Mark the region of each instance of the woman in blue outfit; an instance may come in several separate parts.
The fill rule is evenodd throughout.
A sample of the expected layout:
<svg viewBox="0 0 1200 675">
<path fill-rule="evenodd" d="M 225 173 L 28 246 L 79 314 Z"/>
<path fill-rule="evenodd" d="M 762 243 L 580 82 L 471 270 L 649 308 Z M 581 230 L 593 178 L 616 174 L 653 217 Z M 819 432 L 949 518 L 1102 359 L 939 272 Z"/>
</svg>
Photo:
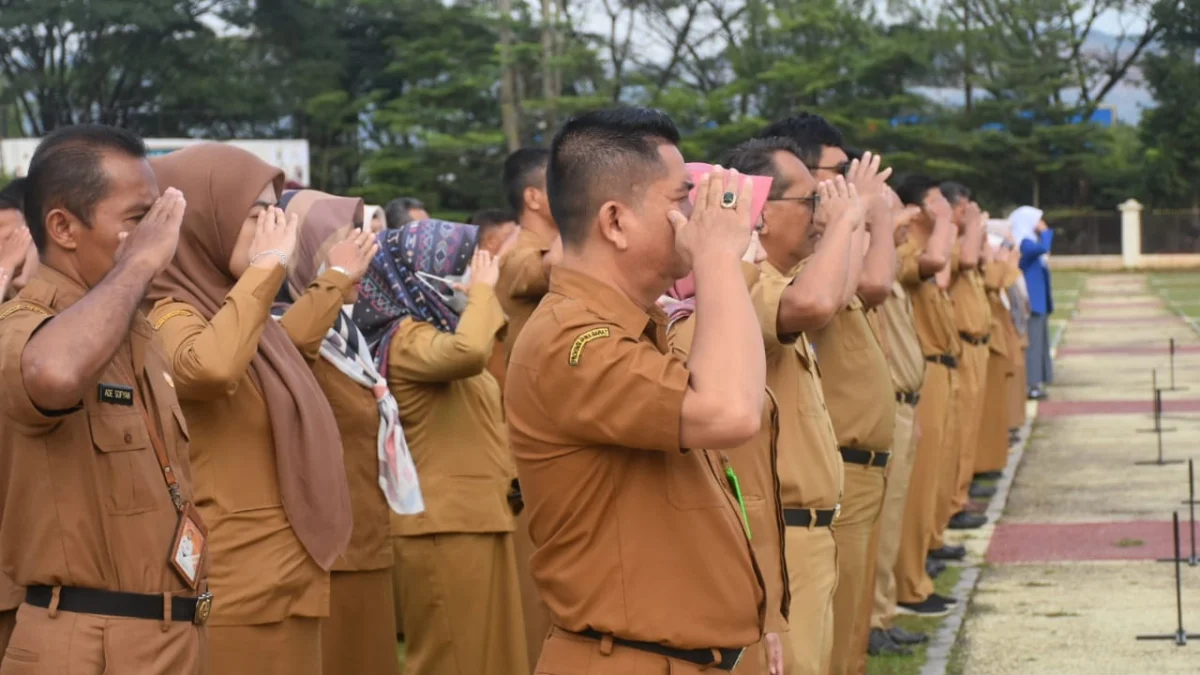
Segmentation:
<svg viewBox="0 0 1200 675">
<path fill-rule="evenodd" d="M 1009 217 L 1014 240 L 1018 243 L 1021 255 L 1019 264 L 1024 276 L 1029 298 L 1030 317 L 1028 327 L 1029 344 L 1026 361 L 1027 379 L 1030 399 L 1038 400 L 1045 398 L 1044 385 L 1053 381 L 1048 324 L 1048 317 L 1053 311 L 1053 303 L 1050 272 L 1047 261 L 1053 240 L 1053 232 L 1043 219 L 1043 211 L 1030 206 L 1022 206 L 1014 211 Z"/>
</svg>

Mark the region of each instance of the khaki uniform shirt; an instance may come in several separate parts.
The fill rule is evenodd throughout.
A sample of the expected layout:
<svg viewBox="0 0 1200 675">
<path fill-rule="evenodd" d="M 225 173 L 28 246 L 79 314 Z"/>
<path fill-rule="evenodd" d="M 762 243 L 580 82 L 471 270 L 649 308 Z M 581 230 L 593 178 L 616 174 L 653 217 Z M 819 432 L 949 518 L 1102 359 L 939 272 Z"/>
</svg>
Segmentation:
<svg viewBox="0 0 1200 675">
<path fill-rule="evenodd" d="M 953 304 L 955 325 L 958 331 L 967 333 L 974 337 L 981 338 L 989 333 L 991 318 L 983 278 L 976 268 L 966 270 L 955 270 L 952 274 L 953 279 L 950 289 L 950 296 Z"/>
<path fill-rule="evenodd" d="M 825 327 L 813 333 L 813 343 L 823 376 L 822 383 L 824 396 L 829 403 L 829 413 L 839 446 L 875 452 L 888 452 L 892 446 L 896 401 L 890 373 L 881 340 L 871 323 L 860 299 L 856 295 L 849 305 L 838 312 Z"/>
<path fill-rule="evenodd" d="M 530 535 L 536 550 L 531 558 L 531 571 L 555 624 L 572 632 L 590 628 L 620 637 L 684 648 L 741 648 L 761 640 L 765 609 L 764 584 L 742 524 L 739 506 L 726 488 L 719 460 L 706 451 L 680 448 L 681 405 L 690 379 L 686 365 L 668 350 L 664 314 L 656 308 L 648 312 L 606 283 L 574 270 L 555 267 L 549 293 L 532 316 L 510 360 L 505 398 L 513 448 L 526 500 Z"/>
<path fill-rule="evenodd" d="M 767 603 L 764 631 L 775 633 L 786 632 L 790 603 L 790 591 L 783 545 L 785 526 L 779 494 L 779 481 L 776 466 L 778 449 L 779 421 L 778 406 L 771 393 L 764 406 L 761 431 L 753 440 L 734 450 L 716 452 L 722 463 L 731 466 L 737 476 L 746 510 L 746 517 L 752 534 L 751 541 L 757 562 L 764 578 Z M 682 361 L 688 358 L 694 337 L 695 324 L 694 315 L 676 322 L 670 327 L 669 338 L 672 350 Z M 753 274 L 751 285 L 758 276 L 758 270 L 752 265 L 744 264 Z"/>
<path fill-rule="evenodd" d="M 841 498 L 843 483 L 843 466 L 835 434 L 825 402 L 816 356 L 805 334 L 779 335 L 777 319 L 783 293 L 793 281 L 794 275 L 784 275 L 767 261 L 760 264 L 761 276 L 752 289 L 751 295 L 760 323 L 765 345 L 768 386 L 778 399 L 780 413 L 780 425 L 778 471 L 783 508 L 827 509 L 836 507 Z"/>
<path fill-rule="evenodd" d="M 983 274 L 987 300 L 990 312 L 990 335 L 989 348 L 992 353 L 1007 357 L 1012 347 L 1014 329 L 1011 325 L 1011 314 L 1004 305 L 1000 295 L 1010 285 L 1014 283 L 1020 271 L 1000 262 L 994 261 L 986 264 Z"/>
<path fill-rule="evenodd" d="M 925 368 L 924 357 L 916 328 L 912 304 L 902 284 L 897 280 L 892 286 L 892 294 L 879 308 L 879 318 L 888 337 L 888 359 L 895 391 L 906 393 L 919 393 L 923 383 Z"/>
<path fill-rule="evenodd" d="M 21 369 L 21 356 L 31 335 L 45 322 L 78 302 L 87 292 L 82 286 L 42 264 L 24 290 L 0 310 L 0 496 L 0 571 L 20 586 L 57 585 L 148 594 L 171 593 L 187 595 L 192 593 L 168 561 L 179 519 L 150 439 L 152 433 L 160 435 L 184 500 L 192 499 L 192 474 L 188 460 L 188 428 L 173 389 L 166 359 L 152 342 L 152 331 L 143 314 L 136 315 L 129 335 L 89 389 L 80 407 L 63 415 L 47 416 L 27 396 Z M 100 400 L 99 384 L 130 386 L 156 426 L 149 430 L 136 402 L 130 406 Z"/>
<path fill-rule="evenodd" d="M 508 330 L 503 344 L 509 356 L 518 336 L 541 299 L 549 291 L 549 284 L 542 258 L 551 249 L 553 242 L 544 239 L 538 234 L 522 227 L 515 246 L 502 257 L 496 291 L 501 305 L 508 318 Z"/>
<path fill-rule="evenodd" d="M 277 474 L 275 444 L 265 399 L 250 375 L 249 364 L 258 349 L 258 341 L 285 273 L 281 266 L 268 270 L 251 266 L 227 295 L 223 307 L 209 322 L 192 306 L 166 297 L 155 304 L 150 317 L 158 339 L 171 359 L 175 383 L 191 432 L 191 457 L 196 477 L 196 504 L 209 526 L 211 567 L 210 585 L 216 599 L 209 624 L 218 626 L 251 625 L 279 622 L 290 616 L 321 617 L 329 613 L 329 575 L 313 560 L 294 533 L 284 512 Z M 289 309 L 289 313 L 314 312 L 314 298 L 302 298 Z"/>
<path fill-rule="evenodd" d="M 401 421 L 419 476 L 426 509 L 419 515 L 392 515 L 392 534 L 409 536 L 439 533 L 494 533 L 514 531 L 515 523 L 507 498 L 515 472 L 502 413 L 499 385 L 485 367 L 499 331 L 506 322 L 493 288 L 474 283 L 468 291 L 468 304 L 462 314 L 455 333 L 446 333 L 427 323 L 404 319 L 391 341 L 387 377 L 392 392 L 399 405 Z"/>
<path fill-rule="evenodd" d="M 902 283 L 912 302 L 915 324 L 924 356 L 950 355 L 957 358 L 961 354 L 962 346 L 954 320 L 953 308 L 949 295 L 937 285 L 935 278 L 924 279 L 920 277 L 918 259 L 924 248 L 924 242 L 911 239 L 897 250 L 898 264 L 897 279 Z"/>
<path fill-rule="evenodd" d="M 391 511 L 379 485 L 378 440 L 380 413 L 372 390 L 354 381 L 319 354 L 324 338 L 355 285 L 348 276 L 334 270 L 327 270 L 305 290 L 300 312 L 288 311 L 279 322 L 310 366 L 333 411 L 342 441 L 353 523 L 351 537 L 346 550 L 333 564 L 332 571 L 363 571 L 390 568 L 393 563 L 393 550 L 389 537 Z"/>
</svg>

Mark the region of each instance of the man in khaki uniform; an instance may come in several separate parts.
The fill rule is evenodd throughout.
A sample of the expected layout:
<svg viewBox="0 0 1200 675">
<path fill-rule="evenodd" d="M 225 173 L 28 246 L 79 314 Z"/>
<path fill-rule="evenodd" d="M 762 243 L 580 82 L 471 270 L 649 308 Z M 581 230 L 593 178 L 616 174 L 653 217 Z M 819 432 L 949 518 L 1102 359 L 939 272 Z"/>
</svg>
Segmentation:
<svg viewBox="0 0 1200 675">
<path fill-rule="evenodd" d="M 718 171 L 699 180 L 694 211 L 688 198 L 692 185 L 677 146 L 679 133 L 666 115 L 641 108 L 591 112 L 567 122 L 553 139 L 547 189 L 554 216 L 563 234 L 564 261 L 553 270 L 550 290 L 513 348 L 505 397 L 512 444 L 530 518 L 534 579 L 555 623 L 534 671 L 545 675 L 679 675 L 732 670 L 746 647 L 762 639 L 765 602 L 762 576 L 755 561 L 736 498 L 724 486 L 722 470 L 712 449 L 733 448 L 749 441 L 760 429 L 765 387 L 763 354 L 739 261 L 750 241 L 748 181 L 738 193 L 739 176 Z M 664 313 L 654 304 L 673 280 L 685 276 L 691 267 L 697 282 L 697 328 L 688 363 L 669 353 Z"/>
<path fill-rule="evenodd" d="M 853 190 L 838 176 L 837 184 L 817 183 L 800 159 L 801 149 L 788 137 L 773 136 L 746 142 L 733 150 L 727 165 L 746 173 L 771 176 L 774 180 L 762 218 L 760 241 L 768 256 L 760 266 L 762 275 L 751 291 L 766 351 L 768 382 L 780 405 L 780 426 L 777 463 L 786 527 L 785 548 L 791 598 L 789 629 L 784 643 L 785 673 L 822 674 L 829 671 L 833 645 L 833 598 L 838 576 L 837 548 L 832 529 L 841 505 L 843 475 L 842 462 L 824 398 L 816 355 L 805 332 L 823 327 L 853 297 L 859 276 L 853 256 L 864 213 Z M 814 206 L 821 204 L 814 219 Z"/>
<path fill-rule="evenodd" d="M 960 184 L 950 182 L 941 184 L 943 194 L 951 205 L 958 230 L 957 263 L 952 265 L 950 295 L 953 306 L 955 323 L 963 349 L 959 370 L 959 395 L 957 399 L 958 434 L 954 442 L 954 461 L 944 462 L 937 516 L 938 530 L 931 545 L 931 553 L 936 558 L 957 557 L 957 551 L 946 552 L 942 536 L 947 526 L 953 529 L 974 529 L 986 523 L 986 516 L 965 513 L 979 445 L 986 377 L 991 318 L 979 265 L 987 218 L 970 198 L 970 192 Z"/>
<path fill-rule="evenodd" d="M 523 148 L 509 155 L 504 166 L 504 187 L 510 205 L 518 220 L 519 230 L 515 244 L 500 257 L 500 277 L 496 287 L 497 296 L 509 322 L 503 342 L 506 363 L 517 338 L 536 307 L 549 288 L 549 273 L 551 265 L 561 254 L 561 247 L 546 192 L 546 167 L 550 152 L 537 148 Z M 544 641 L 551 626 L 549 611 L 540 599 L 530 571 L 530 557 L 534 550 L 528 531 L 528 513 L 523 512 L 517 515 L 514 537 L 529 663 L 536 664 Z M 506 380 L 498 378 L 503 389 Z"/>
<path fill-rule="evenodd" d="M 161 198 L 141 140 L 117 129 L 89 125 L 63 128 L 44 139 L 31 161 L 24 204 L 42 262 L 27 286 L 0 310 L 0 455 L 0 505 L 0 572 L 28 591 L 0 673 L 204 673 L 205 622 L 212 601 L 205 591 L 205 529 L 190 501 L 192 492 L 186 429 L 164 357 L 153 344 L 151 327 L 139 310 L 152 278 L 169 263 L 175 252 L 185 206 L 182 194 L 170 189 Z"/>
<path fill-rule="evenodd" d="M 914 319 L 926 364 L 916 422 L 920 432 L 906 503 L 899 555 L 896 565 L 897 611 L 925 616 L 945 616 L 955 600 L 934 594 L 932 581 L 925 569 L 925 560 L 936 528 L 935 515 L 942 462 L 947 461 L 957 432 L 953 399 L 957 386 L 957 369 L 961 348 L 953 318 L 953 309 L 947 292 L 952 248 L 955 234 L 950 207 L 938 189 L 937 183 L 923 176 L 913 175 L 901 182 L 896 191 L 905 205 L 913 208 L 916 216 L 905 243 L 898 248 L 898 278 L 913 302 Z"/>
</svg>

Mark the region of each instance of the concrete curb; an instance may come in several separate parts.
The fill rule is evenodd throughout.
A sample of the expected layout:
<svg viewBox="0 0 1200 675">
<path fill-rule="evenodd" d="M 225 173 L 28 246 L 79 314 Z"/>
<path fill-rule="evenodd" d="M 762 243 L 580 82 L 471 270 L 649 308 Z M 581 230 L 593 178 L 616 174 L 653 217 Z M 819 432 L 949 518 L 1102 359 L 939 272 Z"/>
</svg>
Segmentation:
<svg viewBox="0 0 1200 675">
<path fill-rule="evenodd" d="M 974 591 L 981 574 L 981 563 L 966 566 L 951 595 L 959 599 L 959 603 L 933 634 L 926 652 L 926 660 L 920 671 L 920 675 L 945 675 Z M 989 523 L 997 524 L 1007 504 L 1014 479 L 1030 440 L 1032 427 L 1037 418 L 1037 402 L 1032 402 L 1032 410 L 1019 433 L 1019 440 L 1010 452 L 1007 465 L 997 485 L 997 491 L 985 512 Z M 1077 307 L 1063 324 L 1058 326 L 1051 338 L 1050 350 L 1052 360 L 1056 357 L 1059 345 L 1069 323 L 1078 313 Z"/>
</svg>

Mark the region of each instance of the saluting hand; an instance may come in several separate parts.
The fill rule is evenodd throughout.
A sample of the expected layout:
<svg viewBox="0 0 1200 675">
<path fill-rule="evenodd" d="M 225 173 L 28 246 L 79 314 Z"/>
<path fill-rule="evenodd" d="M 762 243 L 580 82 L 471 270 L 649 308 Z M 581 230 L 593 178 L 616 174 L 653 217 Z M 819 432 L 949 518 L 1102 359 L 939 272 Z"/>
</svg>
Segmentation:
<svg viewBox="0 0 1200 675">
<path fill-rule="evenodd" d="M 923 207 L 927 215 L 933 222 L 948 221 L 952 220 L 952 209 L 949 203 L 944 196 L 939 192 L 928 196 Z"/>
<path fill-rule="evenodd" d="M 693 211 L 690 218 L 675 209 L 668 213 L 668 218 L 675 230 L 676 246 L 680 254 L 691 264 L 697 260 L 712 255 L 732 255 L 741 259 L 749 245 L 753 229 L 750 217 L 753 188 L 752 182 L 735 170 L 727 171 L 717 166 L 713 171 L 701 177 L 697 189 Z M 737 197 L 733 209 L 722 205 L 726 193 L 732 193 Z"/>
<path fill-rule="evenodd" d="M 119 261 L 128 260 L 135 263 L 144 265 L 156 275 L 168 266 L 174 257 L 178 243 L 186 202 L 182 192 L 172 187 L 166 190 L 154 203 L 149 211 L 131 231 L 119 234 L 120 243 L 115 257 Z"/>
<path fill-rule="evenodd" d="M 345 238 L 330 248 L 328 255 L 328 263 L 330 267 L 338 267 L 346 271 L 351 280 L 356 283 L 362 279 L 379 249 L 378 239 L 372 231 L 364 229 L 360 230 L 351 229 Z"/>
<path fill-rule="evenodd" d="M 299 221 L 297 215 L 287 216 L 284 211 L 276 206 L 271 206 L 266 208 L 259 214 L 255 234 L 249 250 L 250 261 L 252 266 L 269 269 L 288 262 L 295 253 Z"/>
<path fill-rule="evenodd" d="M 499 275 L 499 260 L 486 250 L 478 247 L 471 261 L 471 275 L 470 280 L 472 284 L 482 284 L 494 288 L 498 281 Z"/>
<path fill-rule="evenodd" d="M 32 240 L 28 228 L 23 225 L 11 230 L 0 243 L 0 268 L 8 273 L 10 277 L 18 274 L 25 262 Z"/>
<path fill-rule="evenodd" d="M 864 226 L 865 209 L 854 184 L 848 183 L 839 175 L 833 179 L 821 182 L 817 189 L 819 198 L 818 219 L 827 226 L 849 226 L 853 232 Z"/>
</svg>

